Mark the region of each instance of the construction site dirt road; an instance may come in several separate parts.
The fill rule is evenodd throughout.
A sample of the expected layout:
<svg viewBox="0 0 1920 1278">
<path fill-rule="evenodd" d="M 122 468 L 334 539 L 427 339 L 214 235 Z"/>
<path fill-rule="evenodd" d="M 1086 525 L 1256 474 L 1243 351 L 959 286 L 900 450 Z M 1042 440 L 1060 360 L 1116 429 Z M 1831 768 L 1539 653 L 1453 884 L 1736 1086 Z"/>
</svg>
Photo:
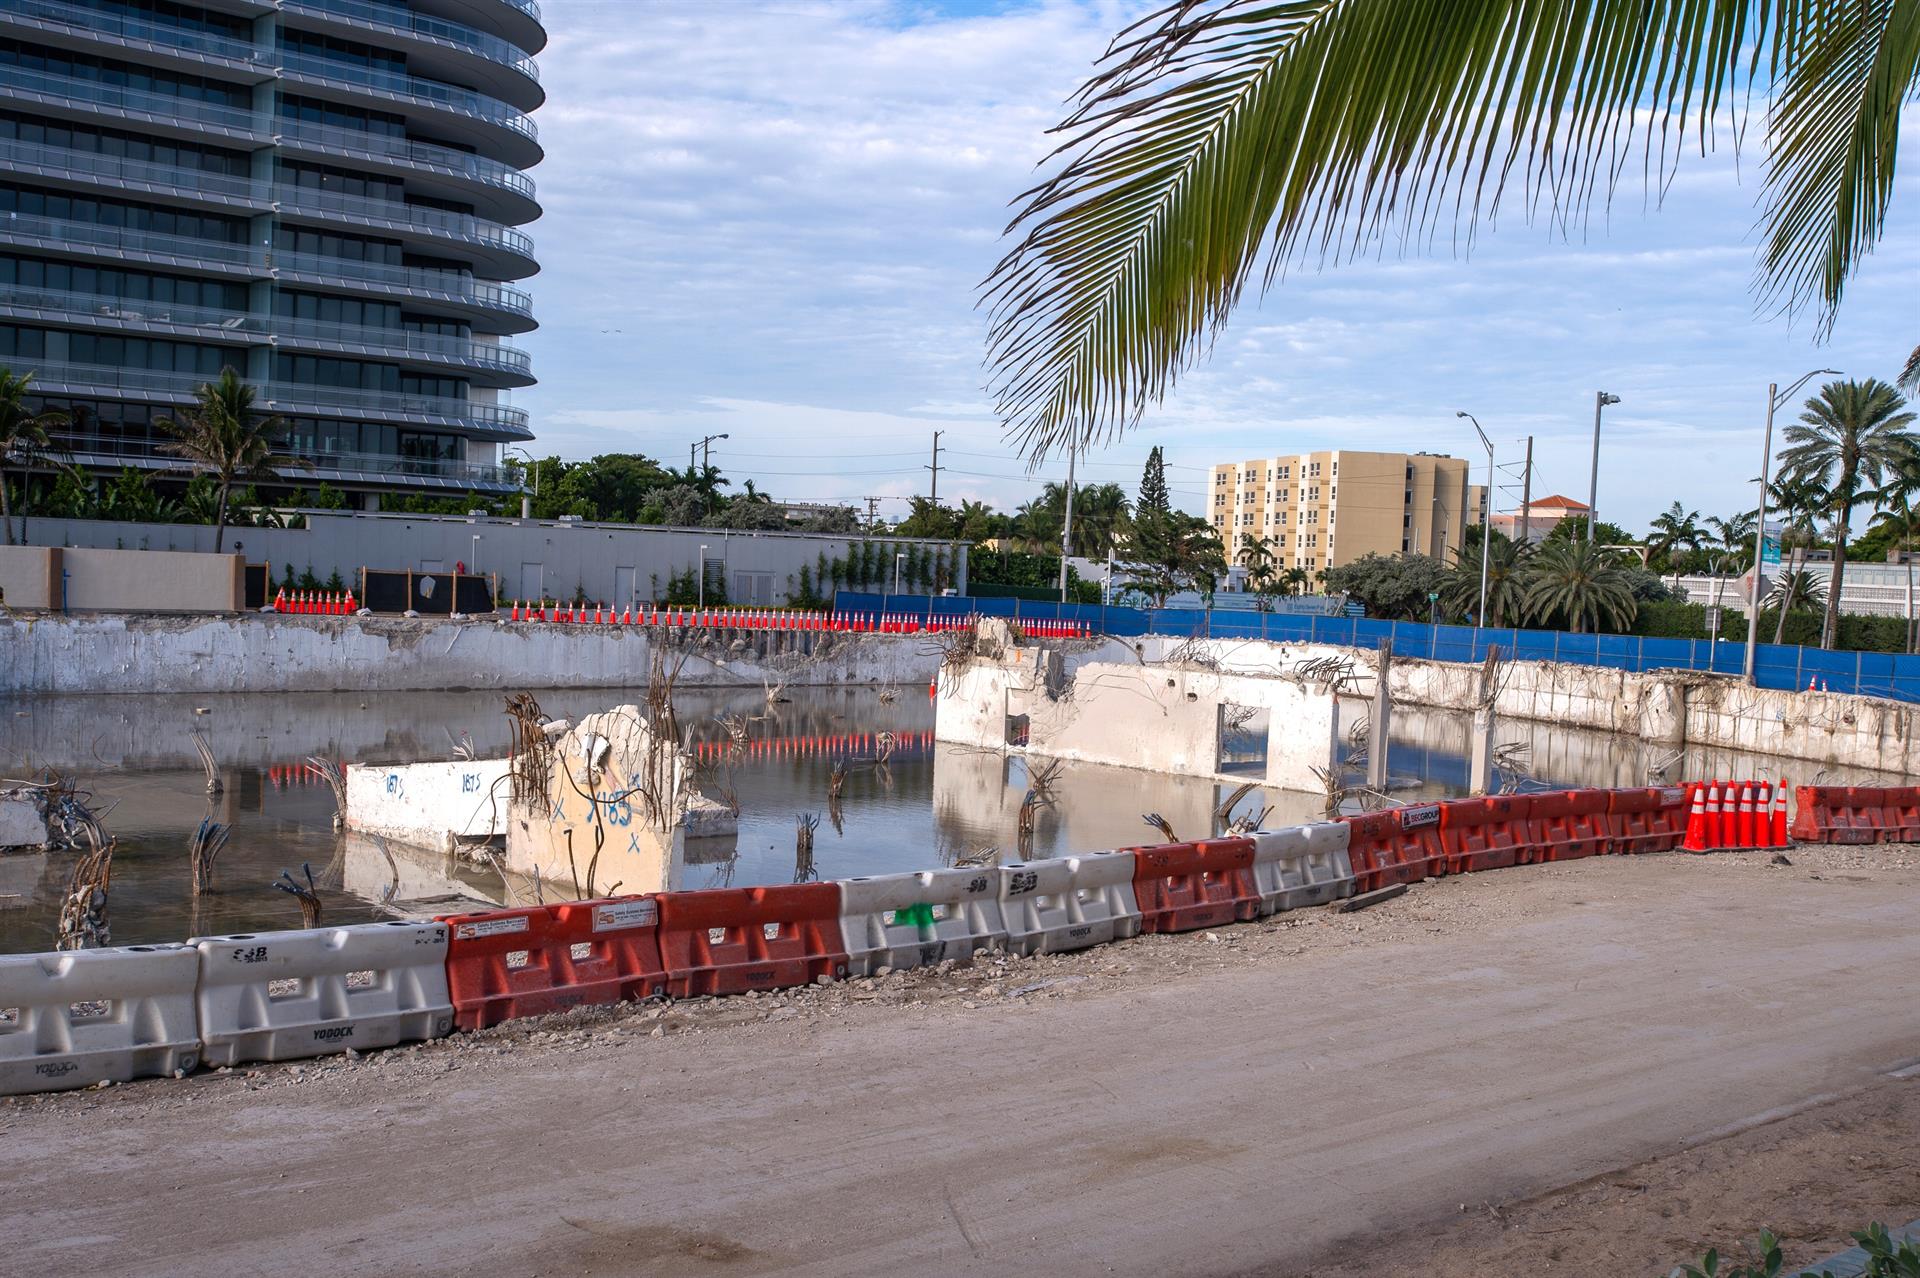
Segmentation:
<svg viewBox="0 0 1920 1278">
<path fill-rule="evenodd" d="M 1206 934 L 1149 938 L 1084 953 L 755 997 L 589 1010 L 365 1057 L 262 1067 L 0 1104 L 8 1274 L 172 1275 L 599 1274 L 1656 1274 L 1791 1213 L 1790 1261 L 1809 1261 L 1845 1245 L 1848 1227 L 1920 1215 L 1912 1068 L 1920 1054 L 1920 855 L 1883 847 L 1708 857 L 1611 857 L 1440 880 L 1363 913 L 1304 912 Z"/>
</svg>

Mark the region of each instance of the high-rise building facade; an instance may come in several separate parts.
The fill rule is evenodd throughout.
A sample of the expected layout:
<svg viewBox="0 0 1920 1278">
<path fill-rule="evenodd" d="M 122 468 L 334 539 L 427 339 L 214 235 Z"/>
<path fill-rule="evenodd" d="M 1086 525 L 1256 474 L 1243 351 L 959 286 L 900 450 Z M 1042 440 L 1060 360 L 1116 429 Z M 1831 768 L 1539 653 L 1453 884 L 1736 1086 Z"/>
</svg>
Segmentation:
<svg viewBox="0 0 1920 1278">
<path fill-rule="evenodd" d="M 178 469 L 153 421 L 192 405 L 194 390 L 230 366 L 257 389 L 257 406 L 288 423 L 283 449 L 308 464 L 285 475 L 292 484 L 330 483 L 375 501 L 382 490 L 516 490 L 502 450 L 530 436 L 526 411 L 506 403 L 506 392 L 533 384 L 529 357 L 509 340 L 535 327 L 529 295 L 514 284 L 538 271 L 525 225 L 540 215 L 527 170 L 543 156 L 529 115 L 544 99 L 532 58 L 546 43 L 535 0 L 0 0 L 0 367 L 34 374 L 35 401 L 72 415 L 59 440 L 74 462 L 93 468 Z"/>
<path fill-rule="evenodd" d="M 1443 558 L 1460 547 L 1466 526 L 1481 522 L 1486 516 L 1486 486 L 1472 483 L 1467 461 L 1440 455 L 1339 450 L 1218 464 L 1212 468 L 1208 517 L 1233 563 L 1244 562 L 1243 538 L 1249 534 L 1264 540 L 1278 569 L 1299 568 L 1312 573 L 1372 554 L 1421 553 Z"/>
</svg>

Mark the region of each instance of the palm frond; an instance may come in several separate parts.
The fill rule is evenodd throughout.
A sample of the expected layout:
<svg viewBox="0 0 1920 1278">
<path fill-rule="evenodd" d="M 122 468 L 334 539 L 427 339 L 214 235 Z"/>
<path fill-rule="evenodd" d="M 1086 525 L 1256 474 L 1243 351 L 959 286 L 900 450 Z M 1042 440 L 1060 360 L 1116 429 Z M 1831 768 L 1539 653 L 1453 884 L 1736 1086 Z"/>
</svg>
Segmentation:
<svg viewBox="0 0 1920 1278">
<path fill-rule="evenodd" d="M 1645 183 L 1662 191 L 1687 145 L 1708 149 L 1729 117 L 1737 144 L 1745 107 L 1728 105 L 1742 87 L 1784 81 L 1790 95 L 1770 114 L 1769 243 L 1761 267 L 1794 304 L 1816 295 L 1830 312 L 1844 280 L 1882 228 L 1901 85 L 1912 83 L 1915 59 L 1900 61 L 1918 0 L 1765 0 L 1760 4 L 1702 0 L 1180 0 L 1117 36 L 1063 124 L 1050 175 L 1023 195 L 1007 232 L 1014 244 L 984 281 L 991 391 L 1008 433 L 1037 465 L 1050 451 L 1105 441 L 1136 423 L 1216 337 L 1262 260 L 1266 288 L 1291 264 L 1334 263 L 1389 242 L 1423 247 L 1448 225 L 1461 248 L 1516 195 L 1528 218 L 1547 215 L 1564 232 L 1609 199 L 1636 158 Z M 1835 156 L 1834 132 L 1853 138 Z M 1794 280 L 1818 278 L 1811 294 Z"/>
</svg>

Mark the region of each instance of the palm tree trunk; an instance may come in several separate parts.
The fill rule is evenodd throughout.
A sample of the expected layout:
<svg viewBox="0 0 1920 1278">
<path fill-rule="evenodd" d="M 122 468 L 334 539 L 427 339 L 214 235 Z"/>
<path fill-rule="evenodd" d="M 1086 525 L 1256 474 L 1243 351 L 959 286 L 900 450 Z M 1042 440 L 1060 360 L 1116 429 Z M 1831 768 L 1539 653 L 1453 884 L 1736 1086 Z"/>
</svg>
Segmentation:
<svg viewBox="0 0 1920 1278">
<path fill-rule="evenodd" d="M 1822 635 L 1822 649 L 1831 650 L 1836 646 L 1841 591 L 1844 577 L 1845 555 L 1852 502 L 1848 501 L 1841 511 L 1834 541 L 1834 557 Z"/>
<path fill-rule="evenodd" d="M 222 552 L 224 533 L 224 524 L 228 506 L 230 480 L 223 479 L 219 493 L 216 515 L 216 534 L 214 553 L 218 554 Z"/>
<path fill-rule="evenodd" d="M 1783 644 L 1786 621 L 1791 597 L 1789 591 L 1783 589 L 1777 617 L 1774 641 L 1775 646 Z M 1789 561 L 1789 581 L 1797 581 L 1797 575 L 1802 568 L 1803 550 L 1796 545 Z"/>
<path fill-rule="evenodd" d="M 10 546 L 15 544 L 14 530 L 11 520 L 10 499 L 4 472 L 0 472 L 0 522 L 5 524 L 5 544 Z"/>
</svg>

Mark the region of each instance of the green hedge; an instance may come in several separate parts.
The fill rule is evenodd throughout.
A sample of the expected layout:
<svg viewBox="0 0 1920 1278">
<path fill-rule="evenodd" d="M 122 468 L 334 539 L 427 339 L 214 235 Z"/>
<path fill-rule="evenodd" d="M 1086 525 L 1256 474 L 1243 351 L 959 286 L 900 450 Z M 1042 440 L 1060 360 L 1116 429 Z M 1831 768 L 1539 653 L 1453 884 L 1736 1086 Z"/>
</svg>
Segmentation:
<svg viewBox="0 0 1920 1278">
<path fill-rule="evenodd" d="M 1059 586 L 1042 587 L 979 582 L 969 578 L 968 595 L 986 598 L 1009 598 L 1042 602 L 1060 602 Z M 1101 589 L 1098 583 L 1082 582 L 1075 577 L 1069 580 L 1068 602 L 1092 605 L 1101 604 Z"/>
<path fill-rule="evenodd" d="M 1680 603 L 1642 603 L 1631 632 L 1648 638 L 1708 639 L 1704 605 Z M 1900 653 L 1905 651 L 1906 625 L 1904 618 L 1841 614 L 1837 650 Z M 1785 644 L 1818 647 L 1824 615 L 1813 611 L 1798 611 L 1788 615 L 1784 638 Z M 1723 607 L 1721 639 L 1745 639 L 1747 621 L 1743 610 Z M 1772 643 L 1778 616 L 1776 609 L 1761 609 L 1759 635 L 1761 642 Z"/>
</svg>

